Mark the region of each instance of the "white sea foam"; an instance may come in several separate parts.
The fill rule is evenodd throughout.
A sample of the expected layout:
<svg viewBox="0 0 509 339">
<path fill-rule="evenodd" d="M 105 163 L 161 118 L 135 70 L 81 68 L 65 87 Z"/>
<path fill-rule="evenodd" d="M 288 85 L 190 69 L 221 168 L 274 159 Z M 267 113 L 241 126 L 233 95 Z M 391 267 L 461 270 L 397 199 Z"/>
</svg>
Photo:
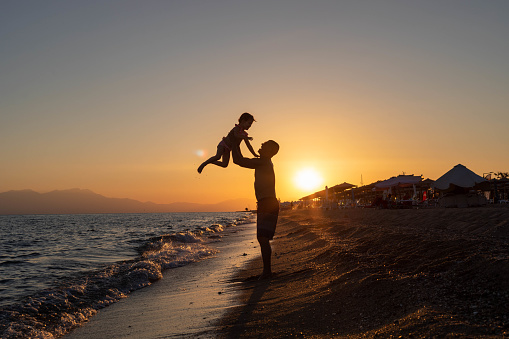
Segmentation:
<svg viewBox="0 0 509 339">
<path fill-rule="evenodd" d="M 224 230 L 224 226 L 223 226 L 220 224 L 212 224 L 214 225 L 207 226 L 203 226 L 199 228 L 199 230 L 200 234 L 207 233 L 214 233 L 221 232 Z"/>
<path fill-rule="evenodd" d="M 139 247 L 139 256 L 134 260 L 123 261 L 106 266 L 102 269 L 72 277 L 55 287 L 46 289 L 26 298 L 23 303 L 13 305 L 0 309 L 0 338 L 50 338 L 59 337 L 86 321 L 100 309 L 128 296 L 129 292 L 148 286 L 162 277 L 163 270 L 178 267 L 201 260 L 216 253 L 215 249 L 209 248 L 203 239 L 207 237 L 220 237 L 218 233 L 223 232 L 226 227 L 252 222 L 252 218 L 247 216 L 237 220 L 227 219 L 221 219 L 221 223 L 216 222 L 208 225 L 196 225 L 195 231 L 183 231 L 151 238 L 149 242 Z M 133 244 L 140 243 L 136 239 Z"/>
<path fill-rule="evenodd" d="M 185 232 L 180 232 L 176 233 L 173 237 L 176 241 L 183 243 L 197 243 L 202 241 L 198 234 L 194 232 L 187 231 Z"/>
<path fill-rule="evenodd" d="M 13 319 L 3 332 L 2 338 L 51 338 L 62 335 L 85 321 L 100 309 L 125 297 L 132 291 L 148 286 L 153 282 L 161 278 L 163 269 L 179 267 L 212 255 L 217 252 L 198 242 L 198 240 L 189 234 L 181 234 L 185 237 L 178 237 L 188 242 L 169 241 L 161 243 L 158 248 L 149 250 L 141 255 L 139 260 L 126 262 L 112 265 L 103 270 L 84 278 L 77 283 L 59 289 L 44 291 L 35 296 L 29 298 L 23 306 L 2 312 L 2 316 Z M 40 321 L 30 315 L 50 314 L 56 311 L 58 312 L 51 320 L 54 325 L 49 332 L 44 321 Z"/>
<path fill-rule="evenodd" d="M 221 232 L 225 229 L 224 228 L 221 224 L 214 224 L 210 226 L 211 231 L 214 232 Z"/>
</svg>

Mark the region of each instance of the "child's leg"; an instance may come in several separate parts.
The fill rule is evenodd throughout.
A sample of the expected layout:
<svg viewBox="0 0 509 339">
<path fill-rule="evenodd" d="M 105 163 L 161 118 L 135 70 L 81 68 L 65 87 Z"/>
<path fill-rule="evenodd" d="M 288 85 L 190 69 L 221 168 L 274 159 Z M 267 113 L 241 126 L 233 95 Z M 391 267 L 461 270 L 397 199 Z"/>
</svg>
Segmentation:
<svg viewBox="0 0 509 339">
<path fill-rule="evenodd" d="M 227 167 L 218 164 L 218 160 L 221 159 L 221 158 L 225 152 L 226 151 L 223 146 L 218 145 L 216 155 L 211 157 L 200 165 L 198 169 L 199 174 L 200 173 L 202 172 L 204 167 L 209 164 L 212 163 L 222 167 Z"/>
<path fill-rule="evenodd" d="M 212 163 L 218 166 L 225 168 L 227 167 L 229 162 L 230 156 L 230 151 L 226 149 L 224 149 L 224 151 L 222 155 L 222 161 L 217 160 L 213 162 Z"/>
</svg>

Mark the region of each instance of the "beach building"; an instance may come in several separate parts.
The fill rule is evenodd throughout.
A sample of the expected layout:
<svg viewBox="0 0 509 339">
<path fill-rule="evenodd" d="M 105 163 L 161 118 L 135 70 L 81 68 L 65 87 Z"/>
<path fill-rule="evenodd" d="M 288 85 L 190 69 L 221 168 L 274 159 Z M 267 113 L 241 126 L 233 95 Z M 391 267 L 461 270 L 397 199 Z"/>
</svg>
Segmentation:
<svg viewBox="0 0 509 339">
<path fill-rule="evenodd" d="M 488 181 L 490 186 L 488 191 L 485 191 L 485 195 L 489 202 L 489 203 L 500 204 L 509 204 L 509 172 L 489 172 L 482 176 Z"/>
<path fill-rule="evenodd" d="M 330 188 L 326 186 L 324 190 L 319 191 L 299 199 L 302 203 L 304 207 L 313 207 L 334 208 L 351 204 L 354 200 L 354 197 L 352 189 L 358 186 L 350 184 L 345 182 L 331 187 Z"/>
<path fill-rule="evenodd" d="M 462 164 L 458 164 L 435 181 L 433 187 L 441 193 L 442 195 L 439 200 L 440 207 L 460 207 L 479 206 L 486 205 L 488 202 L 483 192 L 489 190 L 489 182 L 483 177 L 478 175 L 463 165 Z"/>
<path fill-rule="evenodd" d="M 428 178 L 423 180 L 423 176 L 401 174 L 384 180 L 380 180 L 366 185 L 357 186 L 346 182 L 323 189 L 299 199 L 298 208 L 339 208 L 362 207 L 385 208 L 456 207 L 483 206 L 489 203 L 509 203 L 509 173 L 497 172 L 488 172 L 486 177 L 480 176 L 463 165 L 458 164 L 435 181 Z M 496 178 L 492 178 L 492 174 L 496 175 Z"/>
<path fill-rule="evenodd" d="M 389 203 L 394 205 L 411 206 L 418 203 L 421 199 L 418 195 L 416 185 L 422 181 L 422 176 L 408 175 L 402 174 L 377 183 L 374 188 L 377 191 L 382 191 L 384 199 L 388 200 Z"/>
<path fill-rule="evenodd" d="M 430 192 L 433 181 L 429 179 L 422 180 L 422 176 L 408 175 L 403 174 L 384 180 L 365 185 L 359 187 L 353 184 L 345 183 L 333 186 L 301 198 L 300 199 L 305 207 L 326 207 L 335 208 L 358 207 L 395 207 L 410 206 L 420 204 L 434 195 Z"/>
</svg>

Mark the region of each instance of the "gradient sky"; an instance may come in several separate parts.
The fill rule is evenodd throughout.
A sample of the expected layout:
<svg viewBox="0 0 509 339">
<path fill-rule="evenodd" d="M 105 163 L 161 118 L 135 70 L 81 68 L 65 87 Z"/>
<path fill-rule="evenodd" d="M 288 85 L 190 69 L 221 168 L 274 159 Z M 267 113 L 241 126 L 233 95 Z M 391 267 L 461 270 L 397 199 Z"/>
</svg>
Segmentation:
<svg viewBox="0 0 509 339">
<path fill-rule="evenodd" d="M 294 200 L 327 186 L 348 182 L 359 185 L 362 177 L 364 184 L 406 173 L 436 179 L 460 162 L 480 175 L 490 171 L 509 171 L 509 105 L 509 0 L 393 1 L 272 1 L 98 1 L 4 0 L 0 2 L 0 191 L 31 189 L 42 192 L 58 189 L 85 188 L 107 196 L 165 203 L 183 201 L 209 204 L 236 198 L 254 198 L 253 171 L 232 164 L 226 169 L 208 165 L 200 176 L 195 169 L 216 150 L 217 143 L 233 127 L 242 111 L 251 112 L 257 120 L 249 131 L 255 151 L 267 139 L 277 140 L 282 148 L 274 160 L 277 179 L 276 191 L 282 200 Z M 299 190 L 294 181 L 297 171 L 312 167 L 322 175 L 323 183 L 317 189 Z"/>
</svg>

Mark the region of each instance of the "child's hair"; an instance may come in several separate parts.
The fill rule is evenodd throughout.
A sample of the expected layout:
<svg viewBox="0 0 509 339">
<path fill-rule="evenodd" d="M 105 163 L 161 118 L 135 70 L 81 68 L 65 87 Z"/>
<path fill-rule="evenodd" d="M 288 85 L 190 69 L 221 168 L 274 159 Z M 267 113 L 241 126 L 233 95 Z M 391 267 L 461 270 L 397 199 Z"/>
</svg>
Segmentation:
<svg viewBox="0 0 509 339">
<path fill-rule="evenodd" d="M 253 115 L 249 114 L 251 113 L 246 112 L 242 114 L 239 119 L 239 124 L 242 121 L 246 120 L 250 120 L 255 121 Z"/>
</svg>

